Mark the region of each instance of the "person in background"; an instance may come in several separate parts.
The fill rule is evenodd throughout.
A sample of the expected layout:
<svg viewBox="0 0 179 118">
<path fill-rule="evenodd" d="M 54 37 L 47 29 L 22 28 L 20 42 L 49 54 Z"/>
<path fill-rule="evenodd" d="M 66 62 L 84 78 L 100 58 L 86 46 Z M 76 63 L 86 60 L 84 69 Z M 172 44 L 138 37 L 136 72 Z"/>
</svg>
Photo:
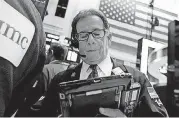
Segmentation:
<svg viewBox="0 0 179 118">
<path fill-rule="evenodd" d="M 47 58 L 48 58 L 50 59 L 50 63 L 45 65 L 43 69 L 43 71 L 44 77 L 47 83 L 47 86 L 49 85 L 54 76 L 60 72 L 65 71 L 68 67 L 70 65 L 64 62 L 67 55 L 68 50 L 67 47 L 59 44 L 52 44 L 48 51 Z M 46 88 L 47 91 L 47 87 Z"/>
<path fill-rule="evenodd" d="M 12 116 L 18 109 L 25 100 L 26 102 L 26 94 L 29 89 L 33 85 L 36 80 L 36 75 L 42 71 L 44 65 L 45 59 L 45 36 L 42 24 L 42 21 L 39 13 L 34 5 L 31 0 L 1 0 L 0 3 L 0 28 L 3 26 L 7 26 L 5 32 L 1 29 L 0 36 L 1 37 L 0 44 L 5 44 L 6 41 L 10 41 L 8 45 L 4 46 L 10 48 L 7 50 L 1 50 L 0 55 L 0 117 L 7 116 Z M 14 55 L 13 59 L 17 59 L 17 61 L 21 60 L 20 61 L 19 65 L 15 65 L 11 62 L 12 58 L 3 58 L 3 52 L 7 53 L 7 51 L 15 52 L 10 55 Z M 22 60 L 18 59 L 20 58 L 19 53 L 22 54 L 25 49 L 26 51 L 23 56 Z M 18 47 L 22 52 L 16 51 Z M 18 41 L 14 39 L 18 37 Z M 13 47 L 17 44 L 17 48 Z M 11 33 L 11 31 L 15 32 L 12 34 Z M 31 26 L 32 30 L 29 28 Z M 14 16 L 14 14 L 18 14 Z M 30 36 L 28 35 L 33 34 Z"/>
<path fill-rule="evenodd" d="M 45 94 L 51 81 L 56 74 L 67 69 L 69 64 L 65 63 L 65 59 L 68 50 L 66 46 L 61 45 L 58 43 L 52 43 L 49 49 L 48 48 L 47 57 L 48 61 L 50 61 L 50 63 L 45 65 L 41 73 L 39 73 L 36 77 L 36 81 L 29 91 L 27 96 L 26 97 L 26 101 L 18 110 L 18 111 L 15 116 L 18 117 L 38 117 L 38 111 L 41 107 L 41 102 L 43 101 L 44 97 Z"/>
<path fill-rule="evenodd" d="M 41 104 L 45 97 L 45 94 L 48 89 L 48 87 L 51 81 L 56 74 L 62 71 L 65 71 L 67 68 L 69 64 L 65 63 L 65 58 L 67 54 L 68 49 L 66 48 L 68 47 L 63 46 L 58 43 L 52 43 L 49 49 L 48 48 L 47 59 L 49 59 L 50 63 L 45 65 L 41 73 L 40 73 L 35 77 L 37 78 L 36 81 L 33 86 L 29 91 L 27 96 L 26 97 L 26 102 L 21 106 L 16 114 L 16 117 L 39 117 L 38 112 L 41 107 Z"/>
<path fill-rule="evenodd" d="M 130 110 L 134 111 L 131 116 L 135 117 L 143 116 L 147 117 L 154 116 L 154 117 L 159 116 L 167 117 L 168 114 L 165 108 L 161 102 L 157 94 L 154 89 L 145 75 L 136 69 L 126 66 L 120 64 L 110 57 L 109 52 L 109 48 L 111 44 L 112 36 L 111 37 L 110 27 L 106 17 L 105 17 L 103 13 L 97 10 L 93 9 L 86 9 L 88 10 L 83 10 L 78 13 L 73 20 L 72 25 L 72 36 L 75 46 L 79 48 L 79 53 L 83 61 L 77 66 L 73 68 L 68 69 L 65 71 L 58 73 L 53 79 L 47 92 L 47 94 L 42 105 L 42 108 L 40 112 L 42 116 L 57 116 L 61 114 L 58 92 L 57 87 L 60 82 L 63 82 L 77 80 L 84 80 L 90 78 L 108 76 L 112 75 L 116 75 L 121 72 L 128 72 L 132 74 L 133 78 L 133 82 L 137 85 L 141 87 L 139 95 L 139 100 L 136 107 L 133 107 L 134 103 L 129 104 Z M 124 117 L 128 115 L 124 113 L 119 109 L 103 108 L 99 108 L 99 113 L 106 116 L 115 117 Z M 86 112 L 90 114 L 90 110 Z"/>
</svg>

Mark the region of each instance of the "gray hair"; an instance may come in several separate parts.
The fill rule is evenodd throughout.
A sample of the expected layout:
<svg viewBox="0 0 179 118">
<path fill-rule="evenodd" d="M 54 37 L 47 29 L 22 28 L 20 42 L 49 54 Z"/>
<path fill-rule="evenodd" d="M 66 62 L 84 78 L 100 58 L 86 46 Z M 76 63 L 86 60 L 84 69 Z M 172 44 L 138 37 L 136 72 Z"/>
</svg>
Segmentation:
<svg viewBox="0 0 179 118">
<path fill-rule="evenodd" d="M 75 35 L 77 32 L 76 26 L 78 22 L 81 18 L 84 18 L 88 16 L 93 16 L 94 15 L 99 17 L 103 21 L 104 27 L 105 29 L 109 29 L 109 27 L 110 27 L 106 17 L 105 16 L 101 11 L 94 9 L 86 9 L 88 10 L 83 10 L 78 13 L 74 18 L 72 22 L 72 26 L 71 24 L 72 28 L 72 33 L 71 34 L 72 38 L 76 40 L 75 37 Z"/>
</svg>

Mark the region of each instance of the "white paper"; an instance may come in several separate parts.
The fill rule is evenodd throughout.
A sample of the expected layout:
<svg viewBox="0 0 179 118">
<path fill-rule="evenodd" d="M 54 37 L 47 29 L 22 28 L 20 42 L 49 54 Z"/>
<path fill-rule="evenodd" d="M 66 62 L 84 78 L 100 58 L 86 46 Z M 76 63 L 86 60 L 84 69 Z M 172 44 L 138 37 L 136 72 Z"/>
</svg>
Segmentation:
<svg viewBox="0 0 179 118">
<path fill-rule="evenodd" d="M 0 0 L 0 41 L 1 39 L 0 46 L 0 56 L 6 59 L 12 63 L 13 65 L 17 67 L 19 65 L 23 58 L 27 50 L 28 49 L 34 35 L 35 29 L 34 25 L 25 17 L 20 13 L 4 1 L 2 0 Z"/>
</svg>

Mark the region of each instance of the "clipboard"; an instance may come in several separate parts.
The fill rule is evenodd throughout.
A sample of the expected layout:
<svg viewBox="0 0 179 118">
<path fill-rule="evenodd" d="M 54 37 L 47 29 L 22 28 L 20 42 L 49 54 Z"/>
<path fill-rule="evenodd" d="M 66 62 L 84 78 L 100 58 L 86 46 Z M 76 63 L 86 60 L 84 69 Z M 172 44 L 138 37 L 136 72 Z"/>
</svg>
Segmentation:
<svg viewBox="0 0 179 118">
<path fill-rule="evenodd" d="M 104 77 L 100 77 L 91 79 L 83 80 L 78 80 L 60 83 L 58 87 L 60 102 L 60 106 L 62 114 L 62 116 L 67 117 L 94 117 L 99 112 L 99 108 L 101 107 L 112 108 L 116 109 L 120 107 L 121 102 L 121 98 L 122 92 L 127 90 L 129 87 L 131 82 L 132 76 L 130 73 L 124 73 L 121 75 L 115 75 Z"/>
</svg>

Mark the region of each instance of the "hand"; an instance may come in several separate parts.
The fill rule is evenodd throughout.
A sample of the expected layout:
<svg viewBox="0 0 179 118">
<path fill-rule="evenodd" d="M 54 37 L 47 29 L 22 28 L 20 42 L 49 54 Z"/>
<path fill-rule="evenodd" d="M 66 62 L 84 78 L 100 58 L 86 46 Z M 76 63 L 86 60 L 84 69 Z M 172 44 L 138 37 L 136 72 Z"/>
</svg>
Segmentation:
<svg viewBox="0 0 179 118">
<path fill-rule="evenodd" d="M 99 108 L 99 112 L 104 115 L 106 116 L 113 117 L 126 117 L 126 115 L 118 109 L 104 108 Z"/>
</svg>

